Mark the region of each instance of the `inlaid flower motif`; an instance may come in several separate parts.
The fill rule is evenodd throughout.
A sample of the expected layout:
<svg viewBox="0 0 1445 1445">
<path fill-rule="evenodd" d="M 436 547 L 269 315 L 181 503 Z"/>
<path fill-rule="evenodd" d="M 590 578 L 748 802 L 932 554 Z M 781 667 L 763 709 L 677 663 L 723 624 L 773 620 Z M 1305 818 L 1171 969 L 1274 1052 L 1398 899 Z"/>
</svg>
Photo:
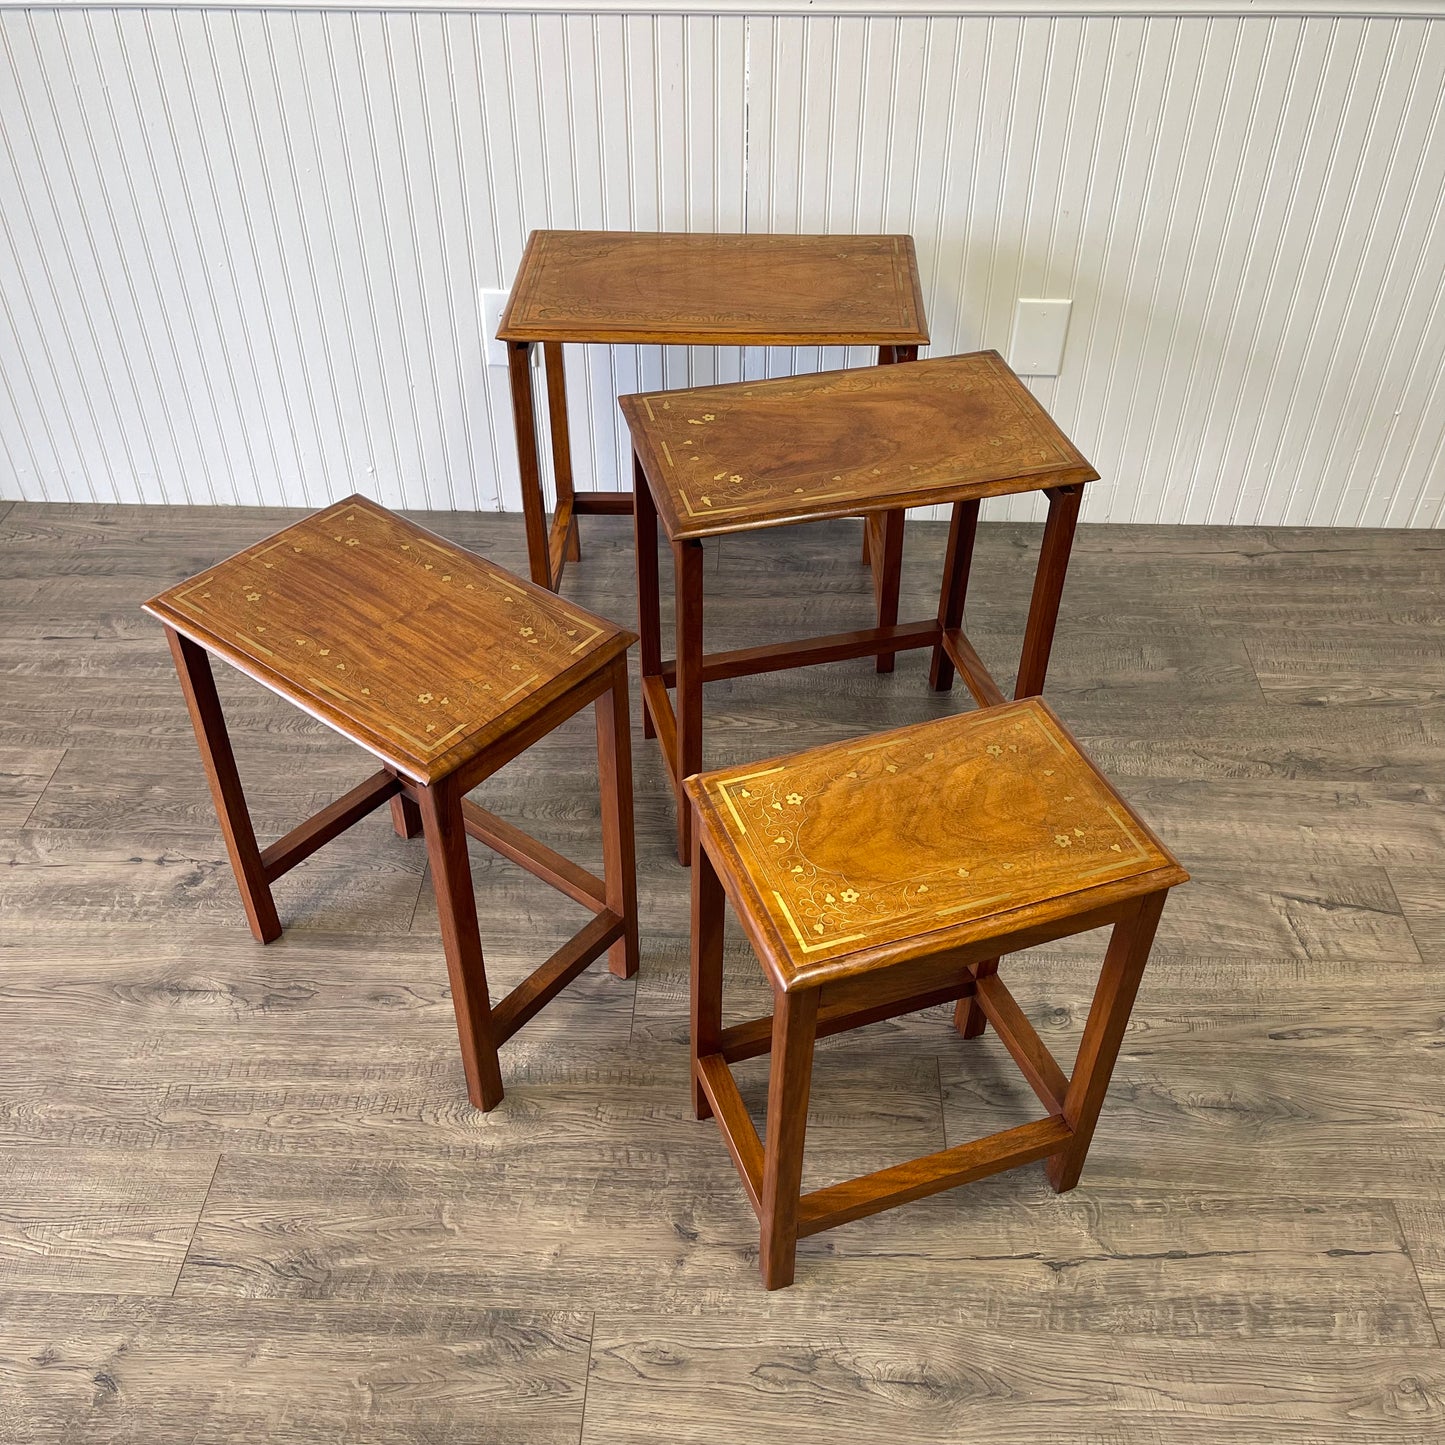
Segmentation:
<svg viewBox="0 0 1445 1445">
<path fill-rule="evenodd" d="M 433 700 L 433 695 L 429 692 L 425 692 L 418 694 L 417 701 L 424 704 L 429 703 Z"/>
<path fill-rule="evenodd" d="M 1066 848 L 1072 845 L 1072 840 L 1067 834 L 1060 834 L 1055 836 L 1055 842 L 1059 847 Z"/>
<path fill-rule="evenodd" d="M 849 888 L 842 890 L 840 896 L 843 902 L 850 905 L 857 902 L 860 896 L 856 890 Z"/>
<path fill-rule="evenodd" d="M 988 755 L 996 759 L 1002 756 L 1003 749 L 998 744 L 989 744 L 985 750 Z"/>
<path fill-rule="evenodd" d="M 519 629 L 519 634 L 523 637 L 532 637 L 534 634 L 534 628 L 526 626 Z"/>
<path fill-rule="evenodd" d="M 796 792 L 790 792 L 786 797 L 785 801 L 790 805 L 794 806 L 798 806 L 804 801 L 802 795 Z"/>
</svg>

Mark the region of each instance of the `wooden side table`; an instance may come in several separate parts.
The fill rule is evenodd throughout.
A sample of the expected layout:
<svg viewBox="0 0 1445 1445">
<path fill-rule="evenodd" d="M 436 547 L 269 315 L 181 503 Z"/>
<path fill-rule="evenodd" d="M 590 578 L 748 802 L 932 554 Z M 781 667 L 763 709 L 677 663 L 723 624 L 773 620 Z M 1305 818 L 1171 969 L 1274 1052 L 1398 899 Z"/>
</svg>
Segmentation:
<svg viewBox="0 0 1445 1445">
<path fill-rule="evenodd" d="M 690 814 L 682 799 L 682 780 L 702 767 L 702 683 L 804 665 L 932 647 L 932 687 L 950 689 L 956 667 L 981 706 L 1005 700 L 960 626 L 981 498 L 1036 490 L 1046 492 L 1049 506 L 1014 696 L 1034 696 L 1043 687 L 1083 486 L 1098 476 L 995 351 L 889 366 L 621 398 L 635 448 L 635 518 L 645 733 L 658 737 L 678 803 L 679 859 L 690 859 Z M 727 652 L 703 654 L 703 538 L 941 502 L 954 504 L 939 610 L 936 619 L 899 624 L 896 603 L 872 628 Z M 676 659 L 662 658 L 657 540 L 659 516 L 672 548 L 676 581 Z"/>
<path fill-rule="evenodd" d="M 877 345 L 881 363 L 914 359 L 928 339 L 913 240 L 907 235 L 822 236 L 743 234 L 532 231 L 497 333 L 507 346 L 531 576 L 537 584 L 557 589 L 567 560 L 579 557 L 578 515 L 632 511 L 631 493 L 573 491 L 562 348 L 567 342 L 679 345 Z M 543 345 L 557 505 L 548 529 L 533 408 L 530 349 Z M 889 564 L 901 542 L 901 519 L 875 522 L 869 550 L 881 593 L 898 586 Z"/>
<path fill-rule="evenodd" d="M 626 651 L 635 636 L 390 513 L 357 495 L 307 518 L 144 604 L 165 626 L 251 931 L 264 944 L 282 933 L 270 887 L 276 879 L 388 800 L 398 834 L 426 838 L 470 1101 L 491 1110 L 503 1097 L 497 1048 L 604 951 L 618 977 L 636 973 L 638 955 Z M 265 849 L 255 839 L 207 654 L 213 653 L 379 758 L 381 770 Z M 605 880 L 464 798 L 469 790 L 589 703 L 596 707 Z M 470 834 L 590 909 L 593 920 L 496 1006 L 490 1004 L 466 843 Z"/>
<path fill-rule="evenodd" d="M 686 780 L 686 793 L 698 820 L 693 864 L 692 1069 L 695 1113 L 715 1117 L 761 1224 L 761 1275 L 770 1290 L 792 1283 L 797 1239 L 1040 1158 L 1056 1191 L 1074 1188 L 1082 1169 L 1167 892 L 1189 876 L 1095 768 L 1047 705 L 1035 698 Z M 805 1194 L 800 1192 L 814 1039 L 956 999 L 955 1025 L 968 1038 L 992 1024 L 1047 1112 L 1038 1120 Z M 1000 956 L 1104 926 L 1113 930 L 1071 1076 L 1056 1062 L 998 974 Z M 723 895 L 731 902 L 774 991 L 774 1014 L 724 1028 L 721 1010 Z M 751 1122 L 728 1065 L 771 1052 L 765 1146 Z"/>
</svg>

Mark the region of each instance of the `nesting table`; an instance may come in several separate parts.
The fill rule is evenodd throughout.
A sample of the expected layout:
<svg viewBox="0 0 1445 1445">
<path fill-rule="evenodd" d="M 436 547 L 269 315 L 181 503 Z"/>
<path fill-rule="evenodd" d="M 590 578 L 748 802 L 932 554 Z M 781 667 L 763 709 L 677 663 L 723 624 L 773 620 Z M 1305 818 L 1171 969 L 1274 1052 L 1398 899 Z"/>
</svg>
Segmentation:
<svg viewBox="0 0 1445 1445">
<path fill-rule="evenodd" d="M 604 951 L 614 974 L 629 978 L 637 969 L 638 951 L 626 652 L 634 636 L 357 496 L 321 511 L 149 600 L 145 609 L 164 623 L 251 931 L 264 944 L 282 933 L 270 886 L 282 875 L 389 800 L 397 833 L 425 836 L 469 1095 L 476 1107 L 491 1110 L 504 1096 L 497 1048 Z M 383 766 L 374 775 L 264 849 L 257 844 L 207 655 L 214 654 L 376 756 Z M 596 708 L 605 879 L 594 875 L 465 797 L 469 790 L 590 703 Z M 490 1003 L 467 849 L 470 834 L 590 909 L 592 920 L 494 1008 Z"/>
<path fill-rule="evenodd" d="M 1036 695 L 1043 686 L 1082 490 L 1097 474 L 995 351 L 775 380 L 624 397 L 620 401 L 634 444 L 636 551 L 645 732 L 659 740 L 678 807 L 678 857 L 686 865 L 691 855 L 691 815 L 682 796 L 682 781 L 702 768 L 702 690 L 704 682 L 845 659 L 932 647 L 931 684 L 939 690 L 950 688 L 956 668 L 981 706 L 1005 699 L 961 627 L 979 504 L 984 497 L 1042 490 L 1049 504 L 1014 696 Z M 934 503 L 952 503 L 952 518 L 938 613 L 932 620 L 902 623 L 880 608 L 879 625 L 859 630 L 712 654 L 703 652 L 703 539 L 855 514 L 874 514 Z M 676 583 L 676 657 L 662 657 L 657 532 L 659 517 L 672 549 Z"/>
<path fill-rule="evenodd" d="M 792 1283 L 797 1238 L 1040 1158 L 1056 1191 L 1071 1189 L 1079 1179 L 1167 892 L 1187 879 L 1186 872 L 1094 767 L 1043 700 L 1035 698 L 687 779 L 687 801 L 698 820 L 693 861 L 692 1068 L 695 1113 L 715 1117 L 761 1225 L 760 1267 L 768 1289 Z M 800 1192 L 814 1039 L 953 1000 L 958 1032 L 975 1038 L 990 1022 L 1047 1112 L 1038 1120 L 805 1194 Z M 1104 926 L 1113 930 L 1071 1075 L 1056 1062 L 998 974 L 1001 956 Z M 773 989 L 773 1015 L 723 1027 L 721 994 L 724 895 L 730 902 Z M 728 1066 L 771 1053 L 765 1146 L 760 1140 Z"/>
<path fill-rule="evenodd" d="M 564 343 L 631 343 L 673 345 L 877 345 L 881 362 L 912 360 L 928 337 L 912 237 L 905 235 L 801 235 L 547 231 L 531 232 L 497 334 L 507 345 L 530 571 L 534 583 L 556 590 L 568 559 L 579 556 L 578 515 L 631 512 L 632 496 L 624 492 L 575 492 L 572 478 L 562 350 Z M 529 353 L 539 343 L 543 349 L 557 503 L 550 527 L 546 520 Z M 886 569 L 901 540 L 901 515 L 890 524 L 875 523 L 869 550 L 880 590 L 898 586 Z"/>
</svg>

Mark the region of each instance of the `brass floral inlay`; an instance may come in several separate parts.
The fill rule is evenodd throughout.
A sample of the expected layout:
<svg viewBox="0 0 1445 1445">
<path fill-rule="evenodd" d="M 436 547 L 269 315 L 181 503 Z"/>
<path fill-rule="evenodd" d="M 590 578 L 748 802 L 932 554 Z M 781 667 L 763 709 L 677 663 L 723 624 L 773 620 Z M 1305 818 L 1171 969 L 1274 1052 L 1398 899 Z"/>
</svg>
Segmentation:
<svg viewBox="0 0 1445 1445">
<path fill-rule="evenodd" d="M 664 475 L 651 479 L 668 490 L 681 517 L 714 519 L 791 514 L 811 504 L 831 506 L 874 499 L 881 489 L 953 492 L 969 485 L 1017 481 L 1023 491 L 1032 475 L 1047 480 L 1065 471 L 1091 477 L 1086 464 L 1015 375 L 991 352 L 879 369 L 868 367 L 785 381 L 768 381 L 637 397 L 650 445 L 661 455 Z M 687 462 L 711 463 L 704 475 L 677 465 L 683 446 L 691 447 Z M 849 461 L 836 472 L 818 460 Z"/>
<path fill-rule="evenodd" d="M 369 506 L 342 502 L 164 595 L 166 605 L 235 644 L 231 619 L 241 605 L 261 612 L 280 634 L 272 646 L 248 630 L 238 641 L 277 675 L 301 691 L 314 690 L 344 717 L 428 762 L 505 712 L 515 699 L 576 663 L 608 630 L 555 597 L 520 591 L 516 580 L 491 564 L 418 534 L 390 514 Z M 466 637 L 471 654 L 453 657 L 442 642 L 429 649 L 432 637 Z M 377 661 L 377 640 L 396 637 L 396 656 Z"/>
<path fill-rule="evenodd" d="M 801 955 L 870 946 L 1140 872 L 1160 859 L 1109 790 L 1089 769 L 1043 708 L 1027 703 L 960 717 L 849 746 L 825 748 L 773 767 L 708 776 L 704 785 L 753 880 Z M 1039 768 L 1046 757 L 1062 765 Z"/>
</svg>

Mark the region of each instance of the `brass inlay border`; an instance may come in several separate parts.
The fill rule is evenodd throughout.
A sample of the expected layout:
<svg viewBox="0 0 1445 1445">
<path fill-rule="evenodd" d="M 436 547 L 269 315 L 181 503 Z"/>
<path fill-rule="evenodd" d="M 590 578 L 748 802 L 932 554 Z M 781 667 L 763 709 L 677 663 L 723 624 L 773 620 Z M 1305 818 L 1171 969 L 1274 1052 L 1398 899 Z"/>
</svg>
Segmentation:
<svg viewBox="0 0 1445 1445">
<path fill-rule="evenodd" d="M 813 955 L 872 938 L 881 943 L 912 926 L 926 928 L 929 920 L 948 920 L 966 912 L 983 919 L 995 905 L 1019 906 L 1048 897 L 1047 887 L 993 891 L 928 908 L 918 895 L 934 887 L 959 886 L 956 878 L 989 866 L 990 859 L 967 860 L 969 869 L 943 863 L 912 878 L 890 880 L 874 891 L 872 917 L 852 922 L 846 912 L 861 896 L 845 873 L 813 864 L 801 849 L 800 831 L 807 823 L 806 813 L 787 813 L 833 783 L 859 774 L 844 770 L 852 759 L 868 755 L 884 770 L 932 761 L 934 752 L 900 759 L 898 745 L 915 739 L 867 738 L 834 752 L 835 767 L 814 777 L 806 758 L 718 778 L 711 783 L 755 863 L 749 871 L 762 880 L 802 954 Z M 1088 847 L 1107 847 L 1121 855 L 1097 865 L 1068 870 L 1069 878 L 1092 881 L 1128 875 L 1150 860 L 1153 850 L 1145 845 L 1086 760 L 1066 744 L 1050 716 L 1032 707 L 1016 705 L 1007 726 L 968 729 L 934 745 L 941 750 L 952 748 L 984 768 L 1018 751 L 1026 736 L 1047 741 L 1051 750 L 1077 763 L 1080 771 L 1066 773 L 1059 781 L 1086 792 L 1080 806 L 1100 810 L 1118 832 L 1124 846 L 1097 837 L 1098 812 L 1092 812 L 1095 841 Z M 1060 830 L 1054 840 L 1061 848 L 1076 847 L 1089 835 L 1076 824 L 1057 822 L 1058 810 L 1072 801 L 1072 794 L 1052 798 L 1047 790 L 1043 793 L 1046 827 Z M 751 826 L 734 792 L 741 788 L 751 810 L 779 809 L 775 842 L 784 846 L 775 860 Z M 807 875 L 796 884 L 797 898 L 818 909 L 817 923 L 804 925 L 780 882 L 771 883 L 788 862 Z M 1018 776 L 1044 786 L 1055 770 L 1029 768 L 1025 750 Z M 777 780 L 755 796 L 741 785 L 769 777 Z M 812 938 L 822 924 L 846 930 L 831 937 Z M 1049 852 L 1047 837 L 1038 842 L 1045 858 Z M 875 786 L 882 778 L 863 769 Z M 798 780 L 789 792 L 789 774 Z M 1012 868 L 1006 858 L 998 866 Z"/>
<path fill-rule="evenodd" d="M 175 610 L 207 626 L 225 645 L 264 654 L 283 681 L 291 676 L 340 703 L 348 723 L 409 749 L 421 760 L 430 761 L 446 750 L 460 734 L 491 721 L 489 716 L 459 721 L 438 736 L 422 736 L 384 711 L 384 699 L 373 699 L 364 687 L 359 694 L 361 670 L 351 673 L 357 684 L 348 692 L 329 679 L 287 671 L 281 654 L 251 635 L 244 624 L 228 618 L 223 630 L 217 623 L 215 609 L 206 605 L 219 577 L 228 590 L 233 586 L 250 601 L 260 602 L 265 583 L 249 576 L 246 569 L 258 564 L 269 571 L 277 565 L 264 559 L 281 548 L 304 554 L 337 542 L 332 534 L 317 535 L 341 519 L 358 525 L 358 535 L 345 541 L 346 546 L 364 546 L 392 568 L 404 567 L 399 554 L 423 549 L 451 564 L 467 567 L 471 575 L 462 588 L 475 593 L 481 588 L 505 602 L 522 595 L 523 585 L 496 575 L 486 562 L 419 534 L 404 525 L 393 530 L 392 518 L 351 502 L 341 502 L 320 511 L 264 543 L 240 553 L 170 593 L 167 599 Z M 584 634 L 563 651 L 564 636 L 549 639 L 547 650 L 556 658 L 575 657 L 590 648 L 607 630 L 558 599 L 543 601 L 529 595 L 522 599 L 551 630 Z M 534 669 L 506 693 L 492 694 L 503 705 L 539 681 L 542 671 Z M 297 628 L 310 648 L 327 656 L 338 644 L 325 648 L 302 626 Z M 439 598 L 457 585 L 442 571 L 433 580 Z M 524 649 L 511 645 L 499 631 L 502 657 L 521 657 Z M 355 659 L 339 651 L 338 660 L 355 669 Z M 227 567 L 234 567 L 235 579 L 224 577 Z M 388 534 L 378 539 L 378 527 Z"/>
<path fill-rule="evenodd" d="M 1033 468 L 1016 473 L 1025 477 L 1033 470 L 1052 470 L 1050 458 L 1055 465 L 1071 461 L 1067 451 L 1061 448 L 1059 435 L 1045 426 L 1046 416 L 1029 394 L 1019 395 L 994 365 L 986 365 L 973 380 L 990 388 L 997 406 L 1012 411 L 1011 421 L 1025 429 L 1033 444 L 1050 454 Z M 674 487 L 689 518 L 734 516 L 771 505 L 787 508 L 788 498 L 771 491 L 727 506 L 711 503 L 697 508 L 688 489 L 692 479 L 677 474 Z M 801 488 L 797 505 L 859 498 L 858 487 L 850 486 L 841 490 L 817 491 Z M 846 373 L 849 391 L 884 388 L 892 378 L 867 378 L 866 383 L 858 381 L 856 373 Z M 670 394 L 670 403 L 716 391 L 712 388 L 695 388 L 690 391 Z M 750 400 L 760 387 L 771 383 L 757 383 L 738 390 L 737 394 Z M 670 467 L 676 467 L 664 437 L 657 438 Z M 925 487 L 945 485 L 935 481 L 923 481 L 918 484 Z M 715 399 L 705 403 L 714 406 L 728 405 Z M 657 419 L 648 405 L 649 420 Z"/>
</svg>

